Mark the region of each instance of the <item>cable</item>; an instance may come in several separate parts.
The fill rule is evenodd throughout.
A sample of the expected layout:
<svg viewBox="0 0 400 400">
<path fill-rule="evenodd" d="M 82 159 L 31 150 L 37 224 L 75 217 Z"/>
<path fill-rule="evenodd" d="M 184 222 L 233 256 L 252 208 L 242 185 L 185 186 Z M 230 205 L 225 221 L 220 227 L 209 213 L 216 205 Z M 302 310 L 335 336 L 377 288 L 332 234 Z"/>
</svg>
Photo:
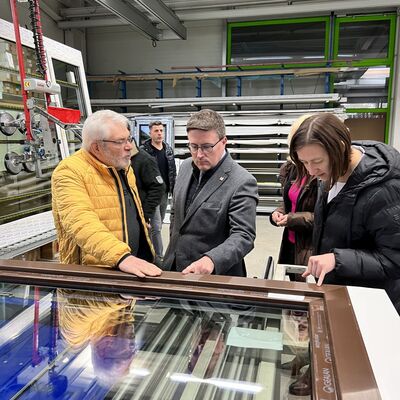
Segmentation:
<svg viewBox="0 0 400 400">
<path fill-rule="evenodd" d="M 29 13 L 33 35 L 34 42 L 35 48 L 36 62 L 37 72 L 42 75 L 45 80 L 47 68 L 46 67 L 45 52 L 43 42 L 43 35 L 41 22 L 40 15 L 40 11 L 39 0 L 28 0 L 29 4 Z"/>
</svg>

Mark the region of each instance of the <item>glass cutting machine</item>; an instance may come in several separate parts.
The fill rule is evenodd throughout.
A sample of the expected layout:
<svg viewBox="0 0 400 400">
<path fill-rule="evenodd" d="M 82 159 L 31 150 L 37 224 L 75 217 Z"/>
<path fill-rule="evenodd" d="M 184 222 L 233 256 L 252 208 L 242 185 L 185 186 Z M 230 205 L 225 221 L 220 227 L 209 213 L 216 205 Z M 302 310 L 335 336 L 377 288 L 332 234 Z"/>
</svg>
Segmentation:
<svg viewBox="0 0 400 400">
<path fill-rule="evenodd" d="M 296 357 L 304 361 L 296 373 L 311 367 L 312 391 L 308 398 L 321 399 L 382 398 L 376 375 L 372 367 L 352 302 L 351 293 L 344 287 L 327 285 L 320 288 L 316 285 L 222 276 L 182 275 L 178 273 L 163 273 L 162 277 L 141 279 L 117 271 L 93 267 L 13 260 L 2 260 L 0 264 L 1 291 L 0 364 L 4 366 L 0 375 L 0 398 L 119 399 L 288 399 L 298 398 L 288 393 L 288 387 L 294 380 L 293 369 L 286 369 Z"/>
</svg>

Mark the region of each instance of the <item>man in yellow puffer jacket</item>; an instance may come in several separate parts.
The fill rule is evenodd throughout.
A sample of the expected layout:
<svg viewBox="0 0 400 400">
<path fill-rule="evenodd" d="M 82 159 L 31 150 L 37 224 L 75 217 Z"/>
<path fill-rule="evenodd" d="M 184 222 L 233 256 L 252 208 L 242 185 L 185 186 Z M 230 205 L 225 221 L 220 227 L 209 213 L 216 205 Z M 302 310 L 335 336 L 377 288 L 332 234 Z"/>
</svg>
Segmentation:
<svg viewBox="0 0 400 400">
<path fill-rule="evenodd" d="M 130 163 L 132 144 L 128 121 L 124 116 L 109 110 L 101 110 L 88 117 L 84 124 L 82 132 L 82 149 L 59 163 L 52 176 L 52 208 L 58 237 L 61 263 L 94 264 L 118 268 L 123 271 L 142 277 L 147 275 L 156 276 L 161 274 L 161 270 L 153 264 L 154 252 L 149 236 L 142 209 L 133 172 Z"/>
</svg>

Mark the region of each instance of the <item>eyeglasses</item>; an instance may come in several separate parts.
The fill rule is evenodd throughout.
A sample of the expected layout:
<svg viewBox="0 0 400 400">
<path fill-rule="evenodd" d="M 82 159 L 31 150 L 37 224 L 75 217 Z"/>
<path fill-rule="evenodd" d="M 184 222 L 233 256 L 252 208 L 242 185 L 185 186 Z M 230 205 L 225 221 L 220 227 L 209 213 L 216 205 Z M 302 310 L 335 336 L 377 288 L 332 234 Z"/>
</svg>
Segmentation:
<svg viewBox="0 0 400 400">
<path fill-rule="evenodd" d="M 130 135 L 126 139 L 116 140 L 106 140 L 104 139 L 100 141 L 108 143 L 113 143 L 119 146 L 126 145 L 128 143 L 132 143 L 134 139 L 134 137 Z"/>
<path fill-rule="evenodd" d="M 199 149 L 205 154 L 207 154 L 211 153 L 213 149 L 224 137 L 221 137 L 215 144 L 211 145 L 213 144 L 196 145 L 198 144 L 188 143 L 187 146 L 188 148 L 191 153 L 197 153 Z"/>
</svg>

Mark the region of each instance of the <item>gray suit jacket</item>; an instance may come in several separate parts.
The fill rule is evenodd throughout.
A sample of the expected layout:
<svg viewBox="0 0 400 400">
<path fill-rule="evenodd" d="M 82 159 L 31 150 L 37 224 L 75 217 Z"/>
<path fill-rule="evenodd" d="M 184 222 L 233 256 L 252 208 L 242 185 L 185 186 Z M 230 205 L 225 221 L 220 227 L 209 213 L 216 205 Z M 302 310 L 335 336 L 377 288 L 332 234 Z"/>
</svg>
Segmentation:
<svg viewBox="0 0 400 400">
<path fill-rule="evenodd" d="M 254 247 L 256 220 L 256 206 L 258 202 L 258 191 L 256 179 L 246 170 L 233 160 L 229 154 L 203 187 L 190 206 L 185 217 L 185 202 L 192 174 L 192 158 L 185 160 L 180 167 L 174 191 L 173 202 L 171 213 L 170 240 L 164 259 L 164 270 L 170 270 L 174 262 L 177 271 L 181 271 L 193 262 L 205 255 L 211 258 L 214 263 L 214 273 L 221 275 L 247 276 L 243 259 Z"/>
</svg>

